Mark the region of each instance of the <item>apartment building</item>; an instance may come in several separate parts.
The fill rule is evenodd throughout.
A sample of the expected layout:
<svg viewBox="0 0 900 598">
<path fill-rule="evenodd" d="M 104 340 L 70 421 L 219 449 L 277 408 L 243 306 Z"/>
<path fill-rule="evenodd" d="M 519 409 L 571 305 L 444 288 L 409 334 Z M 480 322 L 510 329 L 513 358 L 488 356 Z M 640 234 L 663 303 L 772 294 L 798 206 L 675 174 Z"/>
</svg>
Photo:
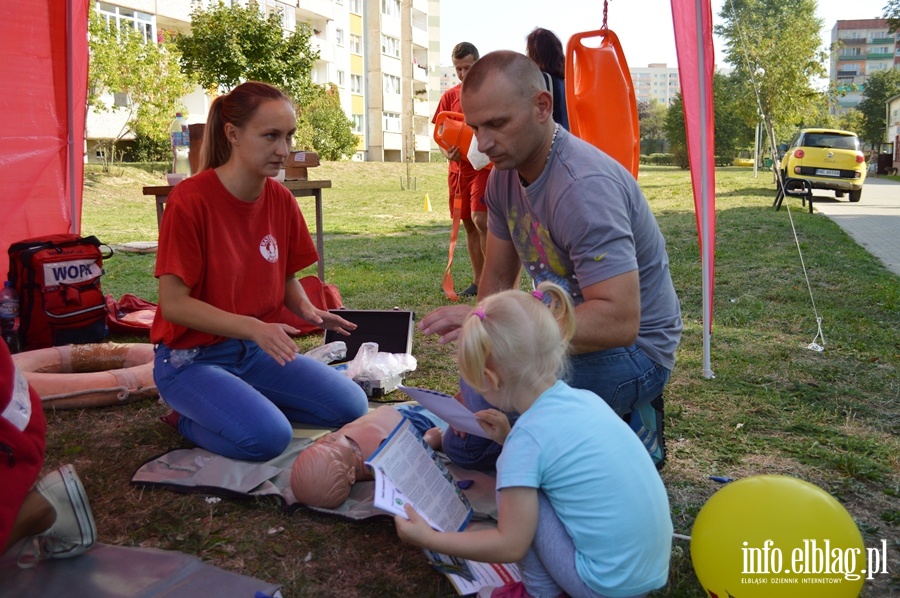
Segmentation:
<svg viewBox="0 0 900 598">
<path fill-rule="evenodd" d="M 652 63 L 645 67 L 629 67 L 637 102 L 648 102 L 654 99 L 667 106 L 673 102 L 680 89 L 679 71 L 677 67 L 668 67 L 666 63 Z"/>
<path fill-rule="evenodd" d="M 861 20 L 838 20 L 831 31 L 830 81 L 844 94 L 839 100 L 834 112 L 838 114 L 855 107 L 862 101 L 866 82 L 869 76 L 877 72 L 894 68 L 900 63 L 896 48 L 897 35 L 889 32 L 887 19 L 863 19 Z"/>
<path fill-rule="evenodd" d="M 439 17 L 440 0 L 257 0 L 261 10 L 280 13 L 285 31 L 292 31 L 301 23 L 308 23 L 312 29 L 311 45 L 320 52 L 311 76 L 315 83 L 337 85 L 345 113 L 352 122 L 358 142 L 353 159 L 363 161 L 428 161 L 431 145 L 429 125 L 431 115 L 439 97 L 440 22 Z M 104 17 L 120 26 L 131 26 L 145 33 L 148 41 L 155 41 L 160 31 L 167 30 L 189 33 L 192 2 L 188 0 L 116 0 L 112 2 L 98 2 L 96 8 Z M 125 113 L 89 111 L 86 131 L 88 160 L 98 159 L 96 140 L 114 137 L 124 124 Z M 204 122 L 212 98 L 199 89 L 183 98 L 190 123 Z M 108 104 L 125 105 L 129 99 L 121 94 L 111 94 L 105 99 Z M 248 0 L 225 0 L 225 5 L 246 5 Z M 208 6 L 218 0 L 201 0 Z"/>
</svg>

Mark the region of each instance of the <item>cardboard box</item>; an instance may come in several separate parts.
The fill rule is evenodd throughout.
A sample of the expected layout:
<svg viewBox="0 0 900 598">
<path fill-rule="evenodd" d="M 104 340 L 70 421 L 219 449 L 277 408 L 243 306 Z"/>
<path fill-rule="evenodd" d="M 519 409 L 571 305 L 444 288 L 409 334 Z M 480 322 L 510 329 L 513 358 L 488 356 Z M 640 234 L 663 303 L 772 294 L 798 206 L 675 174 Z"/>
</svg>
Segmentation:
<svg viewBox="0 0 900 598">
<path fill-rule="evenodd" d="M 308 168 L 320 166 L 317 152 L 299 151 L 291 151 L 284 165 L 286 179 L 301 180 L 308 180 Z"/>
</svg>

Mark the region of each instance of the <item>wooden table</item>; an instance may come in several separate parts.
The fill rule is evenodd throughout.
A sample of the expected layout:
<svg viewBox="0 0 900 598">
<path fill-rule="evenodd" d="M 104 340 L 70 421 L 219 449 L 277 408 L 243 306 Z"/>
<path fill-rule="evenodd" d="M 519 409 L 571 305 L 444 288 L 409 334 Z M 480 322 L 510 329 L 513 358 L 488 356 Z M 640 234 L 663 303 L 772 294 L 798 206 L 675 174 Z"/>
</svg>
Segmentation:
<svg viewBox="0 0 900 598">
<path fill-rule="evenodd" d="M 282 183 L 291 192 L 294 197 L 307 197 L 311 196 L 315 198 L 316 228 L 316 246 L 319 257 L 318 264 L 318 277 L 324 282 L 324 249 L 322 213 L 322 189 L 331 188 L 332 184 L 330 180 L 287 180 Z M 164 208 L 167 198 L 173 187 L 167 185 L 143 187 L 143 195 L 155 196 L 158 226 L 161 224 Z"/>
</svg>

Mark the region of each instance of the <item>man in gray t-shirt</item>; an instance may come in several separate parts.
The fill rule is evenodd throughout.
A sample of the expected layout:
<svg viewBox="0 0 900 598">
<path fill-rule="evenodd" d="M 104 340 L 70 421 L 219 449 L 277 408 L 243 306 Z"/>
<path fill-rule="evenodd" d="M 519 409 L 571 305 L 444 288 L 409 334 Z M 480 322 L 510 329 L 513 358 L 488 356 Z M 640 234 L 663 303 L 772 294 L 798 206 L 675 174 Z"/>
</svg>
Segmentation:
<svg viewBox="0 0 900 598">
<path fill-rule="evenodd" d="M 552 119 L 552 96 L 545 89 L 540 71 L 523 55 L 506 51 L 487 54 L 469 71 L 461 93 L 467 122 L 475 132 L 479 149 L 495 163 L 485 195 L 489 210 L 487 251 L 484 272 L 478 286 L 480 298 L 517 285 L 521 266 L 535 283 L 548 279 L 568 289 L 576 306 L 576 332 L 571 344 L 571 372 L 567 380 L 572 386 L 595 391 L 632 425 L 659 467 L 665 458 L 662 442 L 662 391 L 671 373 L 682 328 L 680 305 L 671 279 L 664 240 L 643 193 L 629 172 L 606 154 L 555 125 Z M 462 436 L 450 430 L 444 437 L 444 452 L 462 467 L 489 468 L 500 449 L 480 438 Z M 471 309 L 467 306 L 447 306 L 428 314 L 419 325 L 423 332 L 441 334 L 443 343 L 453 341 Z M 474 410 L 490 407 L 476 392 L 462 383 L 462 399 Z"/>
</svg>

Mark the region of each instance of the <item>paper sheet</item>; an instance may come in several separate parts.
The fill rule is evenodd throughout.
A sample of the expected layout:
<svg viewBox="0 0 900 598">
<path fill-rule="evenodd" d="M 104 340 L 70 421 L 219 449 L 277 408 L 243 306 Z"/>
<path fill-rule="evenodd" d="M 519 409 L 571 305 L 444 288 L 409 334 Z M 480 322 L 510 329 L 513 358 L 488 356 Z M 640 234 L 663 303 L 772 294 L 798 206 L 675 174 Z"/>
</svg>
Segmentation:
<svg viewBox="0 0 900 598">
<path fill-rule="evenodd" d="M 403 505 L 409 502 L 432 527 L 440 531 L 460 531 L 465 528 L 474 513 L 471 506 L 446 469 L 435 461 L 434 453 L 422 440 L 412 428 L 410 421 L 404 418 L 366 463 L 374 471 L 376 486 L 374 501 L 375 506 L 389 512 L 406 517 Z"/>
<path fill-rule="evenodd" d="M 400 385 L 398 388 L 421 405 L 451 425 L 455 430 L 476 436 L 489 439 L 489 437 L 479 425 L 473 412 L 463 405 L 452 396 L 435 391 L 419 388 Z"/>
</svg>

